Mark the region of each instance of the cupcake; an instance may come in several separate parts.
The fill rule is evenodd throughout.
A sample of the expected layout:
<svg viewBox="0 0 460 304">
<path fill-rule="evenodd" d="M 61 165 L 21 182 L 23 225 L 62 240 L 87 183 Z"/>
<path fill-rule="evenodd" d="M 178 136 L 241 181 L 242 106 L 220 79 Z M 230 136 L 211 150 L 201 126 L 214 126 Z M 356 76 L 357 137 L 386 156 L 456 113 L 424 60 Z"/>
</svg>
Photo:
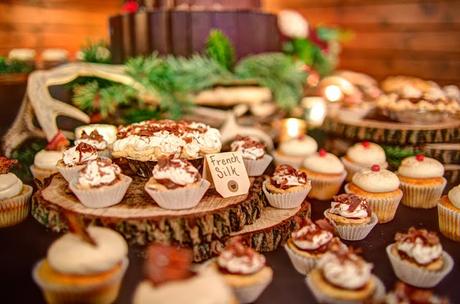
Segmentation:
<svg viewBox="0 0 460 304">
<path fill-rule="evenodd" d="M 366 168 L 370 169 L 372 165 L 377 164 L 382 168 L 387 168 L 388 164 L 387 164 L 384 150 L 377 144 L 366 141 L 358 143 L 350 147 L 347 151 L 345 156 L 341 158 L 347 172 L 347 181 L 351 181 L 354 174 L 359 171 Z"/>
<path fill-rule="evenodd" d="M 395 237 L 395 243 L 388 245 L 386 250 L 396 276 L 402 281 L 414 286 L 422 288 L 428 288 L 436 286 L 452 269 L 454 263 L 452 259 L 443 249 L 439 239 L 435 232 L 429 232 L 424 229 L 416 229 L 412 226 L 407 233 L 397 233 Z"/>
<path fill-rule="evenodd" d="M 121 170 L 118 165 L 112 163 L 110 159 L 96 159 L 88 162 L 84 168 L 79 172 L 78 177 L 69 183 L 69 187 L 83 205 L 90 208 L 102 208 L 112 206 L 118 204 L 123 198 L 129 186 L 132 181 L 131 177 L 121 174 Z"/>
<path fill-rule="evenodd" d="M 38 152 L 34 157 L 34 162 L 30 168 L 31 172 L 35 179 L 36 179 L 43 183 L 46 178 L 58 172 L 57 163 L 62 159 L 63 155 L 63 151 L 69 144 L 69 142 L 61 131 L 59 131 L 48 144 L 45 149 Z"/>
<path fill-rule="evenodd" d="M 325 253 L 319 260 L 316 267 L 311 271 L 307 277 L 307 284 L 318 302 L 321 303 L 362 303 L 367 301 L 371 302 L 382 293 L 382 287 L 381 283 L 371 272 L 373 265 L 367 262 L 350 249 L 342 247 L 337 247 L 336 250 L 331 250 Z"/>
<path fill-rule="evenodd" d="M 439 228 L 442 234 L 451 239 L 456 241 L 460 241 L 460 184 L 448 191 L 448 195 L 442 197 L 440 202 L 438 205 L 438 212 Z"/>
<path fill-rule="evenodd" d="M 449 303 L 448 299 L 434 295 L 432 291 L 428 289 L 420 289 L 406 284 L 398 281 L 393 291 L 390 292 L 386 295 L 384 303 L 387 304 L 447 304 Z"/>
<path fill-rule="evenodd" d="M 110 153 L 108 149 L 108 143 L 105 141 L 103 136 L 95 129 L 91 133 L 87 134 L 86 131 L 83 130 L 79 138 L 75 140 L 75 145 L 77 145 L 81 143 L 85 143 L 90 145 L 96 148 L 100 157 L 110 157 Z"/>
<path fill-rule="evenodd" d="M 14 174 L 9 172 L 10 168 L 18 162 L 15 160 L 11 160 L 3 156 L 0 156 L 0 228 L 16 225 L 26 219 L 29 211 L 29 200 L 32 194 L 33 188 L 28 185 L 24 185 L 22 181 Z"/>
<path fill-rule="evenodd" d="M 320 149 L 319 152 L 312 155 L 306 158 L 303 163 L 303 167 L 312 182 L 312 188 L 309 193 L 309 197 L 321 200 L 326 200 L 330 199 L 339 192 L 342 183 L 345 179 L 347 174 L 341 161 L 334 155 L 325 151 L 324 149 Z"/>
<path fill-rule="evenodd" d="M 439 200 L 446 185 L 446 179 L 443 177 L 444 173 L 444 166 L 438 161 L 432 158 L 426 157 L 422 155 L 415 156 L 406 158 L 402 161 L 397 173 L 401 183 L 401 188 L 403 192 L 402 204 L 406 205 L 413 208 L 423 208 L 427 209 L 436 207 Z"/>
<path fill-rule="evenodd" d="M 372 211 L 365 198 L 359 197 L 353 194 L 342 194 L 334 197 L 331 203 L 331 207 L 324 212 L 325 217 L 333 224 L 341 238 L 345 240 L 350 240 L 352 241 L 364 239 L 370 232 L 378 222 L 378 218 Z"/>
<path fill-rule="evenodd" d="M 304 159 L 309 156 L 316 152 L 318 148 L 317 142 L 311 137 L 306 135 L 302 135 L 300 136 L 283 142 L 279 144 L 278 150 L 273 153 L 276 165 L 287 164 L 292 166 L 297 169 L 301 167 Z"/>
<path fill-rule="evenodd" d="M 152 245 L 148 250 L 145 271 L 145 278 L 137 287 L 134 294 L 133 304 L 149 304 L 156 303 L 181 304 L 185 303 L 190 304 L 214 303 L 225 304 L 234 304 L 236 301 L 230 289 L 219 274 L 214 268 L 208 267 L 204 268 L 199 271 L 192 271 L 192 252 L 188 250 L 174 247 L 159 245 Z"/>
<path fill-rule="evenodd" d="M 272 269 L 266 265 L 265 257 L 251 248 L 247 247 L 243 245 L 240 238 L 233 238 L 228 243 L 226 247 L 221 253 L 214 264 L 219 270 L 227 284 L 231 287 L 240 303 L 251 303 L 255 301 L 272 281 L 273 273 Z"/>
<path fill-rule="evenodd" d="M 351 193 L 357 195 L 366 199 L 373 212 L 378 216 L 379 223 L 385 223 L 391 221 L 394 217 L 403 193 L 399 188 L 400 183 L 397 175 L 385 169 L 381 169 L 379 165 L 374 165 L 369 169 L 363 169 L 354 175 L 351 182 L 346 185 L 345 188 L 346 193 Z"/>
<path fill-rule="evenodd" d="M 198 170 L 188 161 L 184 159 L 175 159 L 165 158 L 159 160 L 152 172 L 152 176 L 145 186 L 145 190 L 159 206 L 165 209 L 170 209 L 175 210 L 192 208 L 198 205 L 210 185 L 208 181 L 202 178 Z"/>
<path fill-rule="evenodd" d="M 291 233 L 291 236 L 286 243 L 284 247 L 295 269 L 302 274 L 308 274 L 313 269 L 320 257 L 324 255 L 331 247 L 338 246 L 346 246 L 336 237 L 334 237 L 334 228 L 326 220 L 320 220 L 314 223 L 307 218 L 300 219 L 300 229 Z"/>
<path fill-rule="evenodd" d="M 89 303 L 108 304 L 114 302 L 117 297 L 121 282 L 128 265 L 127 253 L 128 249 L 126 242 L 121 235 L 110 229 L 99 227 L 89 227 L 85 239 L 81 234 L 68 233 L 56 240 L 48 250 L 47 257 L 36 264 L 33 270 L 33 279 L 42 290 L 47 303 Z"/>
<path fill-rule="evenodd" d="M 95 147 L 85 143 L 81 143 L 77 145 L 68 149 L 63 153 L 63 157 L 56 165 L 58 170 L 66 180 L 70 183 L 77 177 L 80 170 L 83 169 L 88 161 L 95 160 L 98 158 L 98 152 Z"/>
<path fill-rule="evenodd" d="M 264 193 L 267 198 L 270 205 L 276 208 L 284 209 L 295 208 L 300 206 L 307 196 L 307 195 L 311 188 L 311 183 L 307 178 L 306 173 L 298 170 L 288 165 L 278 165 L 276 168 L 271 178 L 265 181 L 263 185 L 263 189 Z"/>
<path fill-rule="evenodd" d="M 265 148 L 266 150 L 265 144 L 251 137 L 247 136 L 238 136 L 231 144 L 231 151 L 241 152 L 247 171 L 249 176 L 259 176 L 263 174 L 269 165 L 272 160 L 272 157 L 266 153 Z"/>
</svg>

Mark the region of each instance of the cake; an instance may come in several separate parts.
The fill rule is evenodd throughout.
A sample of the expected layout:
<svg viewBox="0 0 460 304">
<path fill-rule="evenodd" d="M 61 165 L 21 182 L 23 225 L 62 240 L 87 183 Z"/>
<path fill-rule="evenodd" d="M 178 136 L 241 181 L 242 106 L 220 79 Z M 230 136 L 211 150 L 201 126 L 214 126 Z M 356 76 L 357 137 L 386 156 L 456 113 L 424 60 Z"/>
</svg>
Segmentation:
<svg viewBox="0 0 460 304">
<path fill-rule="evenodd" d="M 231 144 L 231 151 L 236 152 L 240 152 L 243 158 L 244 163 L 249 176 L 259 176 L 263 174 L 271 162 L 273 158 L 266 153 L 266 147 L 264 143 L 255 138 L 248 136 L 237 136 Z"/>
<path fill-rule="evenodd" d="M 460 185 L 455 186 L 448 193 L 448 195 L 443 196 L 438 204 L 438 214 L 439 228 L 442 234 L 451 239 L 456 241 L 460 241 Z"/>
<path fill-rule="evenodd" d="M 345 156 L 341 158 L 342 161 L 347 171 L 347 181 L 351 181 L 354 174 L 362 169 L 367 168 L 371 168 L 372 165 L 377 164 L 382 168 L 387 168 L 388 165 L 386 161 L 386 157 L 385 152 L 382 147 L 372 142 L 364 141 L 365 142 L 358 143 L 350 147 L 347 151 Z"/>
<path fill-rule="evenodd" d="M 97 129 L 96 129 L 87 134 L 85 130 L 83 130 L 79 138 L 74 141 L 75 145 L 77 145 L 81 143 L 85 143 L 90 145 L 96 148 L 99 154 L 99 156 L 106 157 L 110 157 L 110 153 L 108 150 L 108 144 L 104 137 L 99 133 Z"/>
<path fill-rule="evenodd" d="M 305 135 L 300 136 L 280 143 L 278 149 L 273 154 L 275 160 L 275 164 L 280 165 L 285 164 L 290 165 L 296 168 L 300 168 L 305 158 L 313 154 L 317 151 L 318 147 L 317 143 L 312 137 Z"/>
<path fill-rule="evenodd" d="M 73 181 L 78 175 L 79 171 L 85 167 L 86 163 L 92 160 L 96 160 L 98 157 L 98 153 L 97 149 L 93 146 L 85 143 L 81 143 L 64 151 L 62 159 L 56 165 L 58 170 L 69 183 Z"/>
</svg>

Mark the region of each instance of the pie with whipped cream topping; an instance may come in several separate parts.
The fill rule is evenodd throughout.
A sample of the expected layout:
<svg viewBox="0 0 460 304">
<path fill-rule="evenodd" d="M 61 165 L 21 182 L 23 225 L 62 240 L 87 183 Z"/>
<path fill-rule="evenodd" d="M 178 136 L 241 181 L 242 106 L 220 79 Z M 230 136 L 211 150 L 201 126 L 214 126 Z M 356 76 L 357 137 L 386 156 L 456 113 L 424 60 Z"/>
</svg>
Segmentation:
<svg viewBox="0 0 460 304">
<path fill-rule="evenodd" d="M 188 161 L 184 159 L 177 159 L 163 158 L 158 161 L 153 170 L 151 178 L 146 185 L 149 188 L 154 189 L 159 191 L 190 187 L 198 187 L 201 179 L 201 176 L 198 170 Z"/>
<path fill-rule="evenodd" d="M 332 201 L 331 206 L 327 211 L 327 217 L 333 221 L 337 224 L 348 225 L 353 224 L 357 225 L 370 223 L 371 219 L 372 213 L 371 209 L 366 200 L 366 199 L 353 194 L 339 194 L 341 195 L 334 196 Z"/>
<path fill-rule="evenodd" d="M 268 183 L 266 185 L 267 190 L 273 193 L 278 193 L 295 192 L 309 186 L 309 182 L 307 178 L 307 175 L 304 171 L 298 170 L 288 165 L 280 165 L 276 167 L 276 168 Z"/>
<path fill-rule="evenodd" d="M 82 131 L 82 132 L 79 139 L 75 140 L 75 145 L 77 145 L 80 143 L 85 143 L 94 146 L 98 151 L 102 151 L 106 149 L 108 145 L 101 134 L 95 129 L 89 134 L 87 134 L 86 131 Z"/>
<path fill-rule="evenodd" d="M 231 150 L 241 152 L 244 159 L 249 159 L 254 160 L 261 159 L 265 154 L 265 148 L 266 148 L 265 144 L 261 142 L 254 138 L 247 136 L 237 136 L 235 140 L 231 144 Z"/>
</svg>

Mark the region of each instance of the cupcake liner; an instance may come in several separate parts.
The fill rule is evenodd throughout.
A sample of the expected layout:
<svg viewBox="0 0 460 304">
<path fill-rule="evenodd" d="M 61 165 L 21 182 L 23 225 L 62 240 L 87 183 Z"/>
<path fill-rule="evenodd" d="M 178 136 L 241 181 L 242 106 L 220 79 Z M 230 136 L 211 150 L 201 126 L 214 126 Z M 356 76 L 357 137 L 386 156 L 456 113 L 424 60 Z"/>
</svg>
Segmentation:
<svg viewBox="0 0 460 304">
<path fill-rule="evenodd" d="M 447 182 L 445 178 L 443 178 L 443 183 L 438 185 L 417 185 L 408 183 L 401 181 L 400 186 L 403 192 L 403 197 L 401 203 L 409 207 L 416 208 L 421 208 L 428 209 L 436 207 L 439 200 L 445 187 Z"/>
<path fill-rule="evenodd" d="M 125 175 L 121 175 L 121 180 L 112 185 L 104 186 L 97 188 L 81 189 L 76 186 L 77 183 L 77 179 L 74 179 L 69 185 L 70 189 L 77 197 L 81 203 L 87 207 L 92 208 L 102 208 L 112 206 L 120 203 L 126 193 L 127 190 L 132 181 L 131 177 Z"/>
<path fill-rule="evenodd" d="M 273 157 L 267 154 L 266 154 L 260 159 L 253 160 L 251 159 L 243 159 L 247 172 L 249 176 L 259 176 L 263 175 L 263 174 L 273 159 Z"/>
<path fill-rule="evenodd" d="M 460 241 L 460 210 L 456 211 L 448 208 L 442 205 L 443 204 L 438 204 L 438 214 L 439 228 L 441 233 L 445 236 L 455 241 Z"/>
<path fill-rule="evenodd" d="M 334 298 L 322 292 L 322 291 L 319 287 L 315 285 L 315 282 L 311 278 L 308 274 L 306 278 L 306 283 L 318 303 L 339 304 L 360 304 L 364 301 L 348 300 Z M 380 279 L 373 274 L 371 279 L 375 281 L 375 290 L 371 300 L 372 303 L 380 303 L 384 299 L 386 291 L 384 285 Z"/>
<path fill-rule="evenodd" d="M 131 170 L 141 177 L 148 178 L 152 177 L 152 171 L 154 167 L 157 163 L 157 161 L 142 161 L 130 158 L 124 158 L 126 159 Z M 201 157 L 200 158 L 192 159 L 188 159 L 189 162 L 201 173 L 203 169 L 204 159 L 205 158 Z"/>
<path fill-rule="evenodd" d="M 266 183 L 270 181 L 265 181 L 263 184 L 263 191 L 270 205 L 273 207 L 281 209 L 289 209 L 299 207 L 305 199 L 311 189 L 311 184 L 312 183 L 308 182 L 308 187 L 304 187 L 300 190 L 295 192 L 277 193 L 272 193 L 267 190 Z"/>
<path fill-rule="evenodd" d="M 293 265 L 297 272 L 304 275 L 308 274 L 316 265 L 317 261 L 317 258 L 313 257 L 308 257 L 300 255 L 293 250 L 286 244 L 285 243 L 284 247 Z"/>
<path fill-rule="evenodd" d="M 431 288 L 436 286 L 453 268 L 454 262 L 450 255 L 443 251 L 442 256 L 444 263 L 443 268 L 439 271 L 431 271 L 418 266 L 402 259 L 397 255 L 392 253 L 391 249 L 394 244 L 389 244 L 386 248 L 387 253 L 396 276 L 402 281 L 411 285 L 421 288 Z"/>
<path fill-rule="evenodd" d="M 38 272 L 39 267 L 43 260 L 38 262 L 34 267 L 32 275 L 35 282 L 42 290 L 44 296 L 48 303 L 63 303 L 108 304 L 112 303 L 116 300 L 121 284 L 122 279 L 125 273 L 129 263 L 128 258 L 124 257 L 120 271 L 116 272 L 113 276 L 101 282 L 96 282 L 93 284 L 86 284 L 82 286 L 66 284 L 51 283 L 46 281 L 39 277 Z"/>
<path fill-rule="evenodd" d="M 382 198 L 364 197 L 367 201 L 373 212 L 377 215 L 379 223 L 385 223 L 389 222 L 394 219 L 399 204 L 402 197 L 402 192 L 398 195 L 393 197 Z M 346 184 L 344 189 L 346 193 L 354 193 L 349 190 L 349 184 Z"/>
<path fill-rule="evenodd" d="M 330 220 L 342 240 L 354 241 L 361 240 L 365 239 L 370 232 L 376 225 L 378 222 L 378 218 L 376 214 L 372 213 L 371 217 L 371 221 L 367 224 L 363 224 L 353 225 L 354 224 L 347 225 L 337 224 L 332 220 Z M 329 220 L 328 212 L 330 209 L 324 210 L 324 216 Z"/>
<path fill-rule="evenodd" d="M 69 184 L 75 179 L 78 178 L 79 171 L 83 169 L 85 166 L 85 164 L 81 165 L 78 165 L 70 167 L 67 167 L 63 165 L 58 165 L 57 168 L 58 170 L 61 174 L 66 180 Z"/>
<path fill-rule="evenodd" d="M 255 302 L 271 282 L 272 281 L 272 277 L 269 278 L 271 279 L 261 282 L 256 283 L 248 286 L 231 286 L 236 297 L 241 304 L 251 303 Z"/>
<path fill-rule="evenodd" d="M 145 190 L 160 207 L 165 209 L 176 210 L 187 209 L 192 208 L 198 205 L 204 195 L 210 186 L 210 182 L 202 178 L 198 187 L 191 187 L 179 189 L 174 189 L 170 190 L 160 191 L 148 188 L 146 184 Z"/>
<path fill-rule="evenodd" d="M 309 176 L 310 180 L 311 180 L 312 188 L 308 195 L 308 197 L 314 198 L 320 200 L 329 200 L 340 191 L 341 186 L 346 177 L 347 174 L 344 170 L 343 174 L 337 177 L 333 177 L 327 176 L 328 177 Z"/>
<path fill-rule="evenodd" d="M 30 207 L 29 200 L 32 194 L 33 190 L 31 186 L 27 185 L 23 185 L 23 189 L 21 193 L 11 198 L 0 200 L 0 228 L 12 226 L 17 224 L 21 222 L 27 218 L 29 211 Z"/>
<path fill-rule="evenodd" d="M 284 164 L 289 165 L 297 169 L 299 169 L 302 165 L 303 161 L 305 157 L 299 156 L 293 156 L 285 155 L 279 152 L 275 151 L 272 154 L 274 158 L 275 165 L 282 165 Z"/>
<path fill-rule="evenodd" d="M 345 157 L 341 157 L 341 160 L 344 165 L 345 169 L 346 169 L 347 173 L 346 181 L 351 181 L 354 174 L 365 168 L 370 168 L 367 166 L 355 163 L 350 161 Z M 380 164 L 380 167 L 385 169 L 388 167 L 388 163 L 386 162 L 382 164 Z"/>
</svg>

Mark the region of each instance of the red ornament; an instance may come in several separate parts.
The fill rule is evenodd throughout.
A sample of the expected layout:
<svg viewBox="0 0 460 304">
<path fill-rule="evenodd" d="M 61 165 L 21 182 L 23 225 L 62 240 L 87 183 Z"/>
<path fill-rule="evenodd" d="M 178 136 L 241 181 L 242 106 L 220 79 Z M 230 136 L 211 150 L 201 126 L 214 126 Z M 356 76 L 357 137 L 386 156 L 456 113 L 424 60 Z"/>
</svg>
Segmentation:
<svg viewBox="0 0 460 304">
<path fill-rule="evenodd" d="M 420 161 L 424 161 L 425 156 L 422 154 L 417 154 L 416 156 L 416 160 L 422 162 Z"/>
<path fill-rule="evenodd" d="M 127 13 L 135 13 L 137 12 L 139 8 L 139 4 L 134 0 L 129 0 L 123 4 L 122 8 L 122 12 Z"/>
<path fill-rule="evenodd" d="M 364 141 L 361 143 L 364 148 L 369 148 L 370 146 L 370 142 L 368 141 Z"/>
<path fill-rule="evenodd" d="M 319 151 L 319 155 L 320 157 L 324 157 L 328 154 L 327 153 L 325 149 L 320 149 Z"/>
<path fill-rule="evenodd" d="M 375 172 L 379 172 L 380 170 L 380 166 L 378 164 L 374 164 L 373 166 L 372 164 L 371 170 Z"/>
</svg>

